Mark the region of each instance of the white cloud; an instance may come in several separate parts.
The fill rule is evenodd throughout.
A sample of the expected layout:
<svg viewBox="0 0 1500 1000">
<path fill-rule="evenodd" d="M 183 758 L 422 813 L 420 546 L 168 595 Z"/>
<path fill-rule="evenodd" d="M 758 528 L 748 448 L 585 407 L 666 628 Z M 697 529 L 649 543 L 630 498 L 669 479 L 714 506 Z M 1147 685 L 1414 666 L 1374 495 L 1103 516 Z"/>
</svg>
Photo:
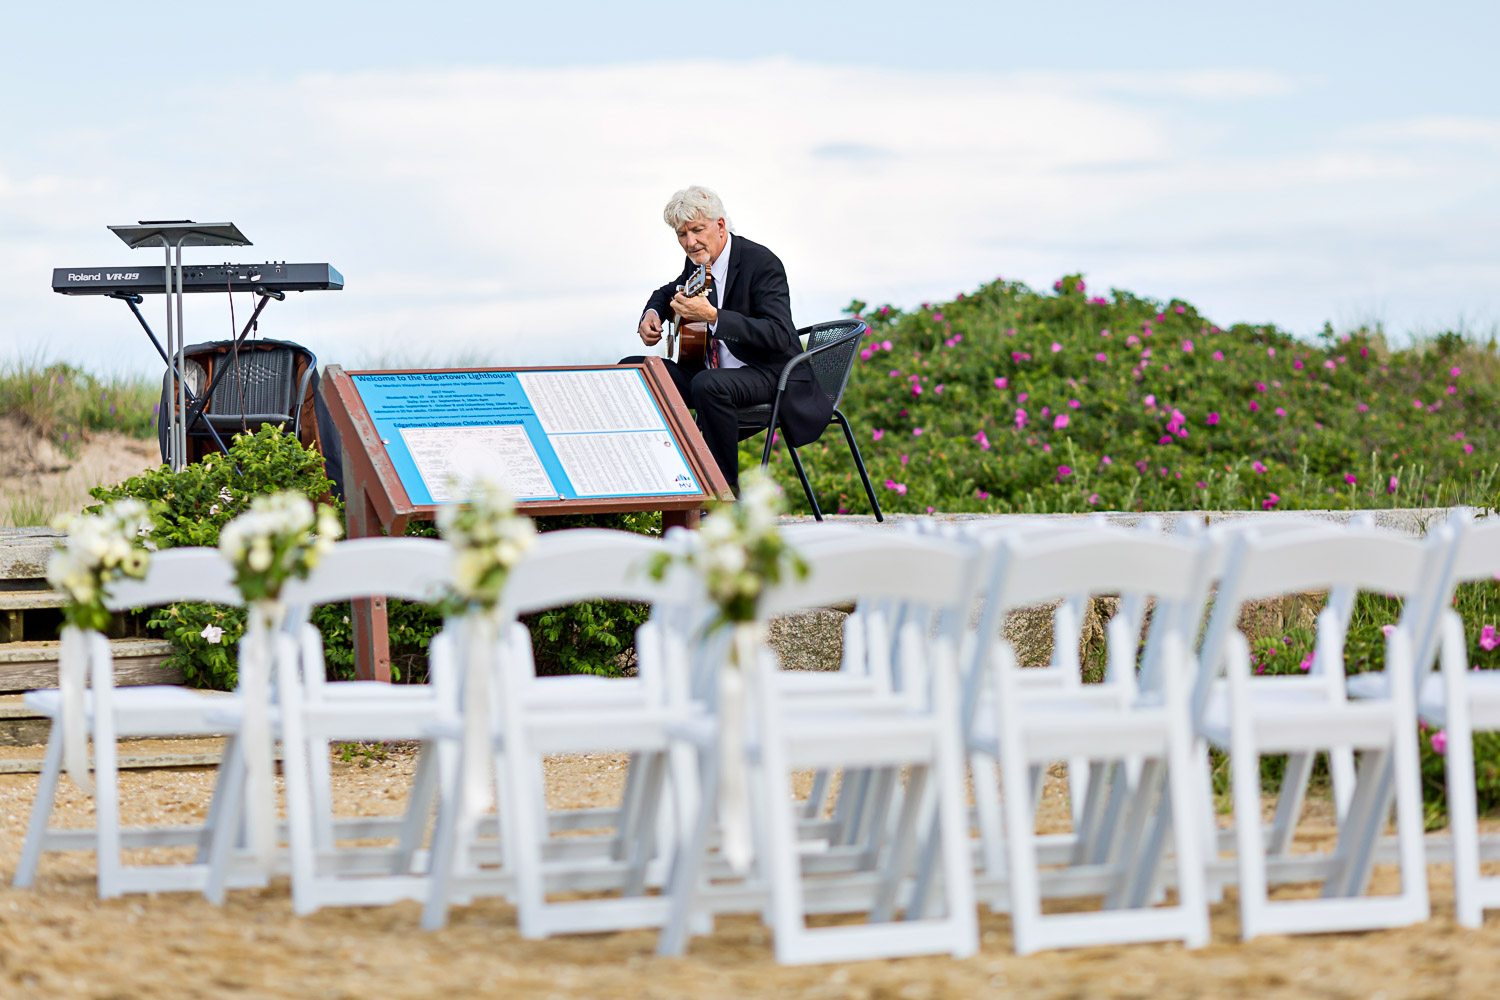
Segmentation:
<svg viewBox="0 0 1500 1000">
<path fill-rule="evenodd" d="M 649 289 L 673 276 L 682 258 L 658 214 L 669 192 L 689 182 L 720 189 L 740 232 L 771 245 L 787 263 L 799 323 L 831 319 L 851 297 L 907 303 L 950 295 L 1001 273 L 1045 284 L 1062 271 L 1088 270 L 1093 285 L 1192 298 L 1225 323 L 1244 317 L 1314 327 L 1346 302 L 1379 296 L 1395 319 L 1447 295 L 1457 308 L 1490 308 L 1500 256 L 1480 234 L 1498 222 L 1496 209 L 1459 205 L 1494 182 L 1482 159 L 1442 157 L 1436 144 L 1488 134 L 1486 120 L 1420 119 L 1292 147 L 1271 132 L 1225 147 L 1204 138 L 1236 127 L 1233 109 L 1248 99 L 1289 94 L 1296 82 L 1260 71 L 1064 76 L 945 75 L 767 60 L 549 69 L 503 69 L 306 76 L 262 91 L 228 109 L 185 103 L 171 112 L 186 147 L 163 159 L 156 135 L 97 121 L 28 144 L 29 160 L 12 156 L 0 182 L 0 356 L 40 341 L 57 354 L 149 368 L 153 357 L 122 306 L 60 299 L 45 288 L 51 266 L 157 261 L 154 253 L 124 251 L 102 226 L 151 216 L 233 219 L 259 244 L 238 259 L 329 260 L 347 276 L 346 291 L 294 296 L 267 309 L 264 333 L 305 341 L 327 361 L 491 355 L 497 362 L 608 360 L 632 351 L 634 321 Z M 192 339 L 223 336 L 230 326 L 222 301 L 202 296 L 188 317 Z"/>
</svg>

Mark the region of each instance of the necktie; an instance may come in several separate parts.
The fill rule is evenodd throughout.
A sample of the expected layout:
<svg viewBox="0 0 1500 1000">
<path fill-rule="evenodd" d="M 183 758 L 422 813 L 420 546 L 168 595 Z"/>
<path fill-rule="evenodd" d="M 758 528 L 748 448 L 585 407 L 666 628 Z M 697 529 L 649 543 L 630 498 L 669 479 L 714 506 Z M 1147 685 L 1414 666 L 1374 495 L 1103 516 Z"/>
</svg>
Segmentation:
<svg viewBox="0 0 1500 1000">
<path fill-rule="evenodd" d="M 713 324 L 708 329 L 705 363 L 708 368 L 713 369 L 720 367 L 718 355 L 718 341 L 713 330 Z M 719 306 L 718 286 L 709 272 L 707 283 L 704 294 L 714 302 L 717 310 Z"/>
</svg>

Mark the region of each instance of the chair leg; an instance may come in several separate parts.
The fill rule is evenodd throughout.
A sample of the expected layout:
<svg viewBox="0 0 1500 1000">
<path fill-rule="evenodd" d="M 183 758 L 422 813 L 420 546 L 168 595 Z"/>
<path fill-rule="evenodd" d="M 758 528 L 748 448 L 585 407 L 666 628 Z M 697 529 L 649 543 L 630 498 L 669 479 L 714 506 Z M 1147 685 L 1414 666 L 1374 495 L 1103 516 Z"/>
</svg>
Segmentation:
<svg viewBox="0 0 1500 1000">
<path fill-rule="evenodd" d="M 816 521 L 823 521 L 822 513 L 815 497 L 796 449 L 788 441 L 786 446 L 792 460 L 795 470 L 814 515 Z"/>
<path fill-rule="evenodd" d="M 11 885 L 20 888 L 30 887 L 33 883 L 43 850 L 60 775 L 63 746 L 63 721 L 57 717 L 52 724 L 37 791 L 22 855 Z"/>
<path fill-rule="evenodd" d="M 847 443 L 849 447 L 868 499 L 877 522 L 883 522 L 883 515 L 847 418 L 836 407 L 833 411 L 833 416 L 841 426 Z"/>
</svg>

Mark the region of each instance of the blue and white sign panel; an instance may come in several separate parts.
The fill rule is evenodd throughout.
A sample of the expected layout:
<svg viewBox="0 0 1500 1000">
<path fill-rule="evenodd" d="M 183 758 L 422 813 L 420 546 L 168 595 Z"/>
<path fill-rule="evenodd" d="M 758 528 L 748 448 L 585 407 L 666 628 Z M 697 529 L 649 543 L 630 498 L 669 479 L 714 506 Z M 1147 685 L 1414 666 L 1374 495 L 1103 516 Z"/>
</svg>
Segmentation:
<svg viewBox="0 0 1500 1000">
<path fill-rule="evenodd" d="M 563 369 L 559 370 L 365 373 L 350 375 L 411 501 L 419 506 L 461 500 L 463 482 L 481 474 L 498 477 L 520 501 L 699 494 L 700 487 L 638 368 Z"/>
</svg>

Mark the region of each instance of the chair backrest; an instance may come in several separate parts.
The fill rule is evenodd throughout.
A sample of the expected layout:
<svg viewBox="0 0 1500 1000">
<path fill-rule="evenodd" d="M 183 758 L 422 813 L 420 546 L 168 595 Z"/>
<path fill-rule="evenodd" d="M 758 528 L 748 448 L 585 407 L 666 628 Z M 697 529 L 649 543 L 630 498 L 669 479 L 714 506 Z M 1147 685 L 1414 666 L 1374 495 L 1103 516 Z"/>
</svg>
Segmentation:
<svg viewBox="0 0 1500 1000">
<path fill-rule="evenodd" d="M 349 539 L 337 543 L 304 580 L 289 580 L 281 592 L 284 603 L 295 608 L 309 608 L 316 605 L 379 596 L 432 603 L 443 598 L 452 571 L 450 546 L 438 539 L 395 537 Z"/>
<path fill-rule="evenodd" d="M 1433 614 L 1431 592 L 1451 586 L 1452 551 L 1457 541 L 1456 524 L 1450 522 L 1434 527 L 1423 540 L 1361 524 L 1326 532 L 1289 531 L 1267 536 L 1251 528 L 1232 539 L 1199 659 L 1199 672 L 1192 700 L 1195 723 L 1200 719 L 1232 635 L 1237 632 L 1240 610 L 1247 601 L 1328 590 L 1331 594 L 1367 591 L 1404 599 L 1402 623 L 1410 626 L 1414 652 L 1435 651 L 1437 616 Z M 1337 638 L 1339 650 L 1319 650 L 1320 671 L 1340 649 L 1348 615 L 1341 609 L 1330 609 L 1320 616 L 1318 646 Z M 1343 670 L 1327 670 L 1331 696 L 1341 693 Z"/>
<path fill-rule="evenodd" d="M 628 532 L 604 529 L 573 529 L 542 533 L 507 578 L 503 601 L 510 614 L 522 615 L 587 600 L 602 599 L 648 603 L 674 599 L 680 595 L 680 588 L 672 573 L 659 582 L 648 572 L 653 558 L 665 551 L 662 539 Z"/>
<path fill-rule="evenodd" d="M 243 600 L 233 582 L 233 569 L 216 549 L 203 547 L 173 549 L 153 553 L 146 577 L 140 580 L 122 580 L 114 584 L 105 603 L 110 610 L 117 611 L 187 601 L 236 606 L 243 605 Z"/>
<path fill-rule="evenodd" d="M 208 412 L 218 416 L 288 416 L 292 410 L 294 359 L 292 348 L 280 347 L 264 350 L 242 350 L 221 355 L 215 362 L 223 370 L 213 391 Z"/>
<path fill-rule="evenodd" d="M 808 336 L 804 350 L 813 350 L 846 337 L 846 342 L 837 347 L 830 348 L 811 358 L 806 362 L 812 369 L 819 387 L 830 400 L 835 408 L 840 404 L 867 326 L 862 320 L 850 319 L 819 324 L 799 330 L 799 336 Z"/>
<path fill-rule="evenodd" d="M 1500 574 L 1500 517 L 1492 516 L 1482 521 L 1478 522 L 1468 529 L 1466 536 L 1455 555 L 1453 575 L 1456 582 L 1470 582 L 1492 579 Z"/>
</svg>

